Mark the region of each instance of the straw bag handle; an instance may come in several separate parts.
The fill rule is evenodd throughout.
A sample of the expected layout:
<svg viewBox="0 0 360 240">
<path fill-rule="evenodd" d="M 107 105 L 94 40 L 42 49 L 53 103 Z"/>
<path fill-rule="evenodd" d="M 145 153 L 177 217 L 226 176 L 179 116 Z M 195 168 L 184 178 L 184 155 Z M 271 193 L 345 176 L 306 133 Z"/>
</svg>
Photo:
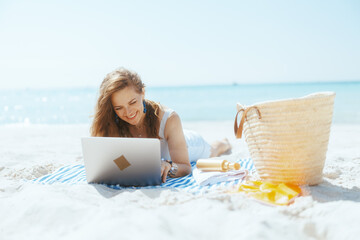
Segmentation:
<svg viewBox="0 0 360 240">
<path fill-rule="evenodd" d="M 234 125 L 234 131 L 236 138 L 241 138 L 242 136 L 243 126 L 246 118 L 247 121 L 247 113 L 252 109 L 256 109 L 259 116 L 259 119 L 261 119 L 261 114 L 259 108 L 255 106 L 251 106 L 247 108 L 245 106 L 245 108 L 241 106 L 236 115 Z M 237 120 L 238 114 L 241 112 L 243 112 L 241 120 L 239 126 L 237 124 Z"/>
</svg>

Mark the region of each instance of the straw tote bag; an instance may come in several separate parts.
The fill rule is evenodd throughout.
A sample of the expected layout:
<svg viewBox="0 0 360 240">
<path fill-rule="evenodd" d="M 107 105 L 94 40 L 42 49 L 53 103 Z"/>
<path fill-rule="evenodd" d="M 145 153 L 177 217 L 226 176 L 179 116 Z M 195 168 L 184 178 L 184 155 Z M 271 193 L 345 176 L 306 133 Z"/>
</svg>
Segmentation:
<svg viewBox="0 0 360 240">
<path fill-rule="evenodd" d="M 275 183 L 290 183 L 298 185 L 314 185 L 322 182 L 322 173 L 326 157 L 333 112 L 333 108 L 335 96 L 335 92 L 319 92 L 301 98 L 273 101 L 259 103 L 248 107 L 237 104 L 237 112 L 234 127 L 235 134 L 237 138 L 241 138 L 243 132 L 256 169 L 261 179 Z M 242 118 L 238 124 L 238 116 Z"/>
</svg>

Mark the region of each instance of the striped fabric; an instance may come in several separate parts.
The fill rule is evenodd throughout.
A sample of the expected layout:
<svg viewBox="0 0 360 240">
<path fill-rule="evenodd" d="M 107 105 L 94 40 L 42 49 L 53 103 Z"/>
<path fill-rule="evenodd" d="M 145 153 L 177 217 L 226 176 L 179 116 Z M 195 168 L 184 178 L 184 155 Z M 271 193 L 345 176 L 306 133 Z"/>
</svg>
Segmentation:
<svg viewBox="0 0 360 240">
<path fill-rule="evenodd" d="M 119 190 L 124 189 L 148 189 L 167 188 L 171 188 L 182 189 L 190 192 L 197 193 L 206 192 L 210 190 L 221 189 L 233 186 L 240 182 L 236 180 L 231 181 L 218 183 L 213 185 L 202 186 L 198 185 L 191 174 L 184 177 L 178 178 L 168 178 L 166 182 L 158 186 L 134 187 L 123 187 L 119 185 L 105 185 L 110 188 Z M 84 165 L 80 164 L 76 165 L 71 165 L 62 167 L 54 172 L 31 181 L 35 183 L 48 184 L 60 183 L 67 184 L 87 184 Z M 242 159 L 238 161 L 241 165 L 241 169 L 247 169 L 250 174 L 255 170 L 253 163 L 251 159 Z M 192 163 L 192 168 L 195 168 L 195 163 Z"/>
</svg>

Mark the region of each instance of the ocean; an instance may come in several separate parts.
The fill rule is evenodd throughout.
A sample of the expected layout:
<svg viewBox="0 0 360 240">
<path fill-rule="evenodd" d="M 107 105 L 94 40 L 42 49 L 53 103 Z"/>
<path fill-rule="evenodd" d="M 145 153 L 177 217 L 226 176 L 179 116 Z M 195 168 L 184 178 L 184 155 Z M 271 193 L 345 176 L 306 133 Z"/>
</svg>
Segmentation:
<svg viewBox="0 0 360 240">
<path fill-rule="evenodd" d="M 146 98 L 156 101 L 173 109 L 178 113 L 183 121 L 230 121 L 234 120 L 237 102 L 246 105 L 251 105 L 257 102 L 290 98 L 301 97 L 311 93 L 322 91 L 336 91 L 333 122 L 339 124 L 360 124 L 360 82 L 327 82 L 325 83 L 292 83 L 270 84 L 246 84 L 199 86 L 164 87 L 146 87 Z M 0 124 L 16 124 L 20 123 L 31 124 L 91 124 L 94 107 L 97 99 L 98 88 L 69 88 L 67 89 L 46 89 L 0 90 Z"/>
</svg>

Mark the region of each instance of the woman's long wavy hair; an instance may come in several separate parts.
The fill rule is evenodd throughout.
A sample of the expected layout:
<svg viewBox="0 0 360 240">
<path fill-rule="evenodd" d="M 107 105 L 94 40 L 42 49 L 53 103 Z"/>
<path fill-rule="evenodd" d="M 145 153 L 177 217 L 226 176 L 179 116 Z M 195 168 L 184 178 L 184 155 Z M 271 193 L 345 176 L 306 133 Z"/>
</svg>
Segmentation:
<svg viewBox="0 0 360 240">
<path fill-rule="evenodd" d="M 111 102 L 111 98 L 112 94 L 129 86 L 133 86 L 137 93 L 142 93 L 145 87 L 137 73 L 128 70 L 124 68 L 119 68 L 107 74 L 100 87 L 98 100 L 95 109 L 94 119 L 90 131 L 92 136 L 105 137 L 133 137 L 130 132 L 129 127 L 130 124 L 119 118 L 116 120 L 116 115 Z M 148 137 L 155 138 L 160 138 L 158 134 L 159 125 L 158 116 L 160 106 L 159 104 L 149 100 L 145 100 L 146 108 L 147 109 L 144 121 Z"/>
</svg>

